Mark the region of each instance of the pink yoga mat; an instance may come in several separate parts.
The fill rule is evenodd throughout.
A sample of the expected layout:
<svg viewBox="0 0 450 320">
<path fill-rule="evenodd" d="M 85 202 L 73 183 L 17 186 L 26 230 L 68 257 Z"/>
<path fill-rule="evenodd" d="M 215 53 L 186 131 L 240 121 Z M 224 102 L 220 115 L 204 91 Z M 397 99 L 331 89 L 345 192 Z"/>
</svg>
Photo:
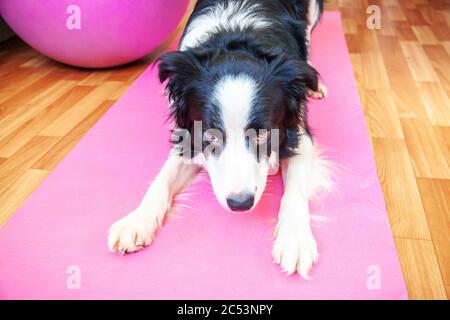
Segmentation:
<svg viewBox="0 0 450 320">
<path fill-rule="evenodd" d="M 343 169 L 336 177 L 337 191 L 320 203 L 312 204 L 312 211 L 323 218 L 314 222 L 314 232 L 318 242 L 320 257 L 312 272 L 313 281 L 307 281 L 297 276 L 285 276 L 271 258 L 272 237 L 282 188 L 280 176 L 274 176 L 268 186 L 269 192 L 251 214 L 230 213 L 221 208 L 214 197 L 207 179 L 198 182 L 185 192 L 193 194 L 179 202 L 190 207 L 178 208 L 167 220 L 152 246 L 136 254 L 125 256 L 109 253 L 105 239 L 110 224 L 137 206 L 150 182 L 166 158 L 169 147 L 169 131 L 166 123 L 167 104 L 154 70 L 149 68 L 60 164 L 16 213 L 0 232 L 0 297 L 4 299 L 23 298 L 101 299 L 114 298 L 159 299 L 348 299 L 406 299 L 407 295 L 385 208 L 343 33 L 338 13 L 326 13 L 313 38 L 313 60 L 329 89 L 329 95 L 325 100 L 310 102 L 310 117 L 316 140 L 327 149 L 326 155 Z"/>
</svg>

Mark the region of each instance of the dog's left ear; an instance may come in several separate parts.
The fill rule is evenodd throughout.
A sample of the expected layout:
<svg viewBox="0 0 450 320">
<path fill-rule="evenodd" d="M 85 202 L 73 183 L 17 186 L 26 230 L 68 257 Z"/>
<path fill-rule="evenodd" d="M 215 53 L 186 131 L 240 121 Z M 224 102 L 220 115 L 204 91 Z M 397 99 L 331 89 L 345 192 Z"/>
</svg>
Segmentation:
<svg viewBox="0 0 450 320">
<path fill-rule="evenodd" d="M 161 84 L 167 80 L 171 81 L 178 80 L 176 81 L 186 82 L 191 77 L 198 73 L 201 67 L 200 63 L 193 53 L 189 51 L 172 51 L 164 54 L 158 58 L 159 77 Z"/>
<path fill-rule="evenodd" d="M 269 66 L 271 69 L 272 83 L 277 86 L 281 87 L 283 94 L 285 113 L 285 127 L 296 130 L 299 125 L 306 125 L 306 119 L 307 115 L 306 104 L 308 90 L 317 91 L 318 87 L 318 72 L 306 62 L 294 57 L 280 57 L 271 62 Z"/>
<path fill-rule="evenodd" d="M 281 57 L 270 63 L 272 77 L 273 75 L 275 81 L 280 84 L 284 91 L 301 102 L 306 98 L 307 90 L 317 91 L 318 87 L 318 72 L 306 62 L 294 57 Z"/>
<path fill-rule="evenodd" d="M 299 127 L 307 128 L 307 112 L 306 103 L 308 90 L 317 91 L 318 83 L 318 75 L 317 71 L 305 62 L 293 57 L 279 57 L 271 62 L 269 66 L 271 69 L 271 81 L 274 86 L 278 86 L 282 91 L 283 97 L 284 117 L 283 124 L 284 130 L 280 135 L 284 136 L 280 151 L 280 157 L 285 157 L 294 155 L 299 142 Z"/>
</svg>

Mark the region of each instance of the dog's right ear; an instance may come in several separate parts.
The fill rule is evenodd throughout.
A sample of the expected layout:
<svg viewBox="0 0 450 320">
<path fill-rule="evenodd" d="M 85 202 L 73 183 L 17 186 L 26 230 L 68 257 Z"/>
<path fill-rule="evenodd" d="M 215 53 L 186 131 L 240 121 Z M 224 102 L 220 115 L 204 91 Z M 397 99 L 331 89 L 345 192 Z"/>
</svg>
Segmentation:
<svg viewBox="0 0 450 320">
<path fill-rule="evenodd" d="M 198 60 L 192 52 L 188 51 L 172 51 L 164 54 L 158 59 L 159 65 L 159 76 L 161 84 L 167 80 L 187 81 L 187 78 L 194 75 L 198 73 L 201 67 Z"/>
<path fill-rule="evenodd" d="M 202 67 L 199 61 L 193 53 L 189 51 L 174 51 L 163 54 L 158 60 L 159 78 L 161 83 L 166 82 L 166 93 L 168 94 L 171 105 L 171 115 L 179 128 L 189 129 L 191 122 L 189 112 L 191 105 L 195 100 L 195 84 L 197 79 L 199 79 Z"/>
</svg>

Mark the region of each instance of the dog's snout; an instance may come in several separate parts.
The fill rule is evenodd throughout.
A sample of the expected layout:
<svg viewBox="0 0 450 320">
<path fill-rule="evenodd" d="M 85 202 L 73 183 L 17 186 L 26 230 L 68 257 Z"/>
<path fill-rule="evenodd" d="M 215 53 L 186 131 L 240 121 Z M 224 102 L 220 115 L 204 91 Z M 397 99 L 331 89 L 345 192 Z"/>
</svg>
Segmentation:
<svg viewBox="0 0 450 320">
<path fill-rule="evenodd" d="M 253 207 L 254 203 L 254 194 L 248 193 L 237 193 L 239 194 L 234 194 L 230 195 L 227 199 L 227 204 L 229 208 L 233 211 L 247 211 L 251 209 Z"/>
</svg>

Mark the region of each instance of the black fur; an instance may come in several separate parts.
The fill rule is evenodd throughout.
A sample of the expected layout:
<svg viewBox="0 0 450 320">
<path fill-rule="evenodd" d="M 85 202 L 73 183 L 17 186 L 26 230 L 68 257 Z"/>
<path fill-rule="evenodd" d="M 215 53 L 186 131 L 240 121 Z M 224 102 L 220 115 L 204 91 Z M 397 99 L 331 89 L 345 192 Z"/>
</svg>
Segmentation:
<svg viewBox="0 0 450 320">
<path fill-rule="evenodd" d="M 280 129 L 280 158 L 292 156 L 300 138 L 297 127 L 302 126 L 309 135 L 307 119 L 307 89 L 317 91 L 318 73 L 307 63 L 308 55 L 308 45 L 305 33 L 307 22 L 308 0 L 199 0 L 189 21 L 186 30 L 195 19 L 210 7 L 220 3 L 227 5 L 230 1 L 237 2 L 247 5 L 258 3 L 262 15 L 271 21 L 271 25 L 262 32 L 251 29 L 225 30 L 219 29 L 211 30 L 208 40 L 197 47 L 186 50 L 166 53 L 159 60 L 159 75 L 161 83 L 167 81 L 166 89 L 171 101 L 171 115 L 174 119 L 178 128 L 192 130 L 193 120 L 202 120 L 204 129 L 215 128 L 225 131 L 220 118 L 220 108 L 211 95 L 215 84 L 225 75 L 247 74 L 258 83 L 259 95 L 254 106 L 249 127 L 256 129 Z M 323 7 L 323 2 L 319 1 L 320 11 Z"/>
</svg>

